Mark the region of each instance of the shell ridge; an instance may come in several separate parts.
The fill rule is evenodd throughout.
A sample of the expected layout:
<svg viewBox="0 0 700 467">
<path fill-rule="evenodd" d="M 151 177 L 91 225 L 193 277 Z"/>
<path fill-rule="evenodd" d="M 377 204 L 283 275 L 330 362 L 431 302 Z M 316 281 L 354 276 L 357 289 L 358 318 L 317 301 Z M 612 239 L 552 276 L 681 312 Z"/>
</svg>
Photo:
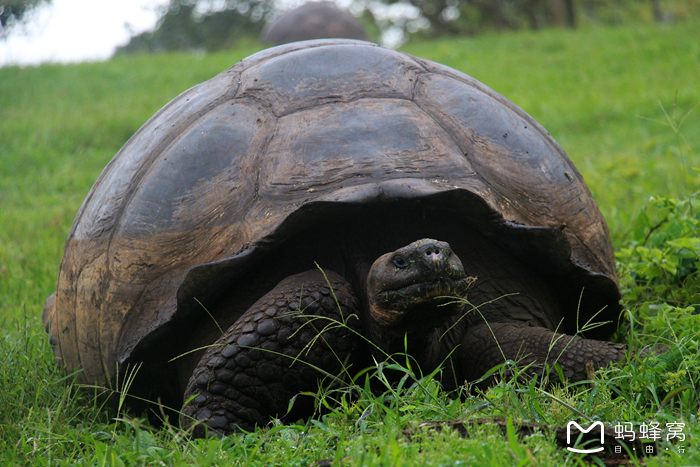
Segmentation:
<svg viewBox="0 0 700 467">
<path fill-rule="evenodd" d="M 144 286 L 133 301 L 131 306 L 122 314 L 124 322 L 119 331 L 115 336 L 114 340 L 117 344 L 112 350 L 115 359 L 120 365 L 128 359 L 137 343 L 129 343 L 125 342 L 125 335 L 128 331 L 132 331 L 133 324 L 139 321 L 133 312 L 136 308 L 136 304 L 140 304 L 148 288 Z M 161 313 L 163 308 L 167 307 L 172 300 L 168 300 L 169 301 L 161 305 L 163 307 L 156 312 Z M 147 331 L 144 335 L 150 334 L 154 329 Z"/>
<path fill-rule="evenodd" d="M 82 379 L 89 383 L 85 378 L 85 369 L 83 363 L 82 354 L 80 346 L 80 342 L 78 339 L 79 334 L 78 331 L 78 324 L 77 313 L 72 313 L 69 317 L 69 321 L 66 326 L 73 335 L 70 340 L 72 345 L 77 350 L 74 354 L 78 362 L 77 367 L 72 367 L 80 370 L 76 378 Z M 76 297 L 77 295 L 77 285 L 79 282 L 83 272 L 85 269 L 83 268 L 75 279 L 73 284 L 76 284 Z M 77 300 L 73 300 L 73 305 L 77 311 L 79 309 Z"/>
<path fill-rule="evenodd" d="M 420 105 L 415 101 L 417 90 L 418 92 L 419 83 L 421 83 L 421 79 L 423 75 L 430 74 L 427 71 L 425 72 L 416 73 L 415 78 L 413 81 L 411 88 L 411 96 L 410 100 L 413 102 L 420 108 Z"/>
<path fill-rule="evenodd" d="M 539 133 L 543 140 L 557 152 L 568 164 L 575 171 L 575 167 L 564 150 L 559 144 L 542 125 L 529 114 L 506 97 L 484 84 L 470 76 L 457 70 L 452 69 L 444 70 L 443 65 L 433 63 L 431 72 L 435 74 L 449 79 L 453 79 L 469 86 L 482 94 L 495 100 L 506 107 L 531 125 Z"/>
<path fill-rule="evenodd" d="M 275 58 L 304 50 L 342 45 L 364 46 L 373 47 L 381 47 L 374 43 L 365 41 L 348 39 L 317 39 L 315 40 L 301 41 L 277 46 L 261 51 L 254 55 L 243 59 L 231 68 L 240 67 L 246 70 L 250 69 L 267 61 Z"/>
<path fill-rule="evenodd" d="M 470 127 L 461 127 L 465 133 L 465 138 L 459 138 L 454 131 L 443 123 L 442 119 L 436 118 L 436 116 L 427 106 L 421 105 L 421 100 L 418 99 L 413 101 L 417 107 L 432 119 L 440 128 L 444 130 L 454 143 L 460 150 L 474 172 L 475 176 L 487 187 L 490 195 L 495 198 L 494 201 L 500 204 L 503 200 L 499 190 L 495 187 L 489 177 L 485 177 L 480 169 L 478 162 L 469 157 L 469 149 L 463 144 L 462 140 L 467 140 L 475 145 L 479 144 L 480 139 Z M 425 84 L 420 78 L 416 80 L 415 87 L 421 86 L 424 90 Z M 497 206 L 491 204 L 491 199 L 486 199 L 483 192 L 479 196 L 484 196 L 485 200 L 493 209 L 497 209 Z M 423 75 L 428 75 L 433 73 L 426 73 Z M 425 99 L 428 103 L 431 100 Z"/>
<path fill-rule="evenodd" d="M 239 89 L 242 82 L 242 72 L 231 72 L 229 88 L 224 97 L 227 99 L 231 100 L 235 99 L 238 94 Z"/>
<path fill-rule="evenodd" d="M 267 147 L 277 121 L 264 99 L 244 97 L 225 100 L 194 121 L 194 125 L 207 119 L 207 115 L 225 115 L 229 106 L 237 112 L 244 108 L 258 116 L 257 123 L 252 123 L 256 127 L 252 134 L 258 134 L 260 138 L 253 151 L 253 146 L 246 152 L 241 152 L 230 162 L 236 170 L 247 171 L 250 181 L 247 190 L 253 191 L 253 184 L 258 184 L 259 174 L 257 161 L 267 152 Z M 116 351 L 121 360 L 126 360 L 137 343 L 132 336 L 140 334 L 140 329 L 146 329 L 155 322 L 164 324 L 170 320 L 169 316 L 175 312 L 176 304 L 159 300 L 155 305 L 159 310 L 155 315 L 143 314 L 146 306 L 144 301 L 149 297 L 164 297 L 152 287 L 145 285 L 146 298 L 135 298 L 136 306 L 124 311 L 125 326 L 120 332 L 119 343 Z M 204 257 L 195 251 L 202 248 L 196 242 L 195 237 L 188 235 L 181 235 L 172 239 L 162 239 L 172 244 L 163 258 L 172 258 L 171 251 L 179 247 L 182 252 L 193 253 L 180 255 L 180 265 L 190 265 L 210 261 L 210 256 L 219 254 L 214 252 Z M 215 226 L 220 216 L 207 215 L 198 221 L 197 232 L 208 232 L 215 236 L 219 231 Z M 163 283 L 162 274 L 174 274 L 174 282 L 181 282 L 187 270 L 161 268 L 159 275 L 148 274 L 148 282 Z M 258 201 L 254 193 L 244 203 L 236 207 L 237 211 L 246 212 L 252 210 L 252 206 Z M 171 151 L 171 147 L 179 148 L 182 139 L 176 139 L 162 152 L 167 156 Z M 199 132 L 198 127 L 191 126 L 182 132 L 182 138 L 187 138 L 187 134 Z M 145 180 L 150 180 L 159 168 L 155 165 L 145 176 Z M 188 215 L 184 214 L 175 214 L 171 221 L 175 226 L 179 225 L 178 218 Z M 242 234 L 232 234 L 231 229 L 236 230 L 230 226 L 222 228 L 236 239 Z M 180 247 L 172 246 L 179 242 Z M 148 265 L 139 268 L 146 270 Z M 236 123 L 237 116 L 231 122 Z M 251 122 L 257 118 L 252 116 Z M 187 150 L 184 154 L 190 154 Z M 218 210 L 211 212 L 222 212 Z M 226 152 L 226 148 L 221 148 Z"/>
<path fill-rule="evenodd" d="M 387 96 L 383 97 L 379 96 L 356 96 L 351 98 L 327 102 L 315 103 L 296 108 L 288 112 L 285 112 L 280 115 L 275 115 L 279 118 L 281 118 L 296 114 L 296 113 L 308 111 L 312 109 L 322 108 L 327 106 L 349 104 L 360 101 L 367 100 L 391 100 L 413 102 L 412 98 L 407 98 L 400 96 Z"/>
<path fill-rule="evenodd" d="M 313 108 L 327 101 L 336 102 L 346 102 L 361 97 L 405 96 L 410 100 L 412 83 L 407 79 L 425 71 L 424 67 L 409 55 L 382 49 L 373 44 L 357 41 L 321 41 L 318 47 L 300 48 L 253 65 L 246 69 L 242 75 L 241 96 L 263 94 L 269 95 L 276 116 L 281 117 L 300 109 Z"/>
<path fill-rule="evenodd" d="M 426 74 L 430 74 L 437 73 L 434 69 L 430 67 L 428 61 L 419 57 L 414 56 L 404 52 L 396 51 L 400 54 L 411 59 L 413 61 L 423 70 L 417 73 L 418 76 Z"/>
<path fill-rule="evenodd" d="M 575 237 L 579 241 L 577 247 L 583 249 L 587 251 L 587 255 L 580 257 L 577 261 L 577 263 L 583 264 L 583 260 L 585 259 L 587 263 L 590 258 L 597 258 L 598 256 L 595 251 L 592 250 L 589 244 L 585 239 L 580 237 L 578 233 L 570 233 L 566 234 Z M 596 266 L 602 269 L 616 282 L 618 281 L 616 272 L 614 266 L 609 265 L 604 262 L 600 261 L 596 261 Z M 584 264 L 585 268 L 591 270 L 590 264 Z M 602 244 L 597 246 L 603 246 Z"/>
<path fill-rule="evenodd" d="M 166 252 L 162 247 L 159 251 L 163 256 L 161 261 L 172 261 L 174 257 L 171 253 L 178 248 L 187 254 L 181 254 L 172 267 L 166 266 L 147 274 L 148 282 L 142 291 L 147 294 L 146 298 L 135 297 L 135 306 L 123 309 L 125 327 L 120 332 L 118 347 L 115 352 L 120 355 L 122 360 L 128 357 L 136 343 L 133 336 L 141 334 L 139 330 L 167 322 L 175 309 L 174 305 L 161 299 L 152 304 L 158 311 L 154 313 L 143 314 L 147 308 L 146 299 L 153 297 L 163 298 L 167 294 L 158 294 L 157 289 L 147 284 L 153 282 L 157 283 L 159 288 L 163 285 L 162 275 L 173 274 L 175 282 L 181 281 L 186 271 L 179 269 L 188 265 L 210 261 L 210 256 L 219 254 L 213 251 L 203 257 L 200 251 L 202 246 L 196 243 L 196 237 L 188 234 L 181 234 L 176 237 L 158 237 L 169 245 Z M 174 148 L 178 149 L 190 134 L 197 134 L 202 121 L 213 115 L 218 118 L 229 113 L 228 108 L 232 108 L 234 112 L 232 116 L 240 112 L 239 108 L 247 109 L 259 118 L 254 117 L 250 120 L 255 129 L 251 134 L 260 134 L 259 145 L 252 146 L 245 152 L 240 152 L 227 163 L 237 170 L 245 170 L 257 166 L 256 161 L 261 155 L 260 149 L 269 144 L 270 128 L 276 122 L 265 101 L 260 99 L 227 99 L 221 98 L 218 104 L 203 110 L 199 118 L 195 119 L 164 151 L 160 158 L 143 177 L 147 180 L 152 179 Z M 209 215 L 205 215 L 198 221 L 197 232 L 207 232 L 214 236 L 220 231 L 215 225 L 219 220 L 221 211 L 220 206 Z M 180 223 L 179 219 L 187 215 L 187 211 L 174 210 L 169 222 L 177 227 Z M 133 264 L 139 270 L 148 270 L 149 262 L 142 264 L 130 258 L 129 264 Z M 248 170 L 250 181 L 247 189 L 251 189 L 257 174 L 255 170 Z M 247 200 L 245 205 L 237 206 L 238 210 L 246 211 L 246 206 L 254 203 L 255 199 Z M 181 153 L 190 161 L 196 153 L 187 150 Z M 129 229 L 129 221 L 126 215 L 122 221 L 123 229 Z M 135 193 L 133 203 L 140 202 L 150 198 L 143 198 Z M 123 230 L 114 237 L 119 241 L 125 239 Z M 240 234 L 232 235 L 230 226 L 222 228 L 236 239 Z M 217 145 L 218 151 L 230 152 L 224 146 Z M 120 270 L 110 272 L 114 275 L 120 275 Z M 129 248 L 136 248 L 136 244 L 128 243 Z M 127 277 L 137 277 L 127 271 Z M 198 192 L 200 196 L 205 196 L 205 192 Z M 136 181 L 136 186 L 143 186 Z"/>
<path fill-rule="evenodd" d="M 421 104 L 421 101 L 415 99 L 415 91 L 421 92 L 418 88 L 419 85 L 423 84 L 419 77 L 414 84 L 414 97 L 412 100 L 414 104 L 450 136 L 456 147 L 458 147 L 464 156 L 471 164 L 472 160 L 469 160 L 468 155 L 460 140 L 450 127 L 445 126 L 441 119 L 436 118 L 434 114 L 427 108 Z M 470 127 L 467 132 L 467 137 L 473 140 L 474 134 Z"/>
<path fill-rule="evenodd" d="M 279 130 L 279 117 L 275 116 L 274 112 L 272 112 L 272 109 L 269 109 L 271 114 L 275 119 L 274 128 L 266 139 L 265 143 L 261 149 L 260 155 L 258 157 L 260 161 L 266 158 L 268 154 L 269 148 L 273 141 Z M 251 204 L 259 202 L 261 198 L 260 194 L 261 180 L 263 175 L 262 171 L 259 167 L 256 171 L 255 183 L 253 195 L 251 200 Z"/>
<path fill-rule="evenodd" d="M 129 207 L 137 188 L 153 167 L 154 162 L 178 139 L 182 132 L 170 135 L 158 144 L 142 162 L 131 181 L 129 187 L 114 214 L 116 219 L 110 232 L 104 250 L 106 254 L 105 262 L 106 276 L 103 283 L 110 283 L 114 278 L 112 271 L 112 259 L 110 254 L 115 236 L 121 229 L 124 211 Z M 188 118 L 182 124 L 183 130 L 189 129 L 202 117 L 230 100 L 228 96 L 224 94 L 203 107 Z M 122 345 L 122 335 L 129 322 L 125 322 L 115 337 L 119 347 L 110 350 L 116 355 L 120 353 Z M 123 316 L 128 317 L 135 306 L 132 306 Z M 144 290 L 143 289 L 134 304 L 139 303 Z M 102 359 L 102 350 L 100 346 L 100 359 Z M 102 298 L 106 291 L 100 291 Z M 178 97 L 171 102 L 179 101 Z M 111 377 L 111 372 L 106 374 Z"/>
<path fill-rule="evenodd" d="M 483 90 L 451 75 L 438 70 L 421 79 L 419 94 L 416 99 L 416 104 L 422 109 L 453 137 L 476 173 L 490 190 L 499 208 L 507 212 L 519 220 L 534 224 L 543 224 L 542 217 L 548 215 L 560 223 L 563 212 L 549 213 L 550 207 L 547 203 L 554 197 L 552 193 L 545 193 L 545 186 L 537 185 L 537 190 L 532 190 L 532 183 L 526 178 L 524 184 L 520 184 L 517 178 L 509 177 L 499 172 L 513 170 L 519 163 L 520 155 L 526 156 L 523 162 L 527 162 L 527 146 L 519 147 L 494 139 L 494 135 L 482 134 L 470 126 L 468 122 L 437 106 L 435 98 L 429 90 L 442 84 L 441 80 L 469 85 L 475 97 L 470 97 L 468 101 L 476 103 L 481 99 L 486 102 L 495 100 Z M 523 112 L 517 113 L 511 111 L 517 107 L 501 95 L 502 100 L 496 100 L 498 108 L 514 117 L 514 121 L 508 123 L 519 129 L 521 124 L 527 127 L 532 126 L 532 117 Z M 551 145 L 552 137 L 535 132 L 534 136 L 544 151 L 552 151 L 570 173 L 573 165 L 560 147 Z M 525 206 L 518 200 L 525 200 L 528 205 L 534 203 L 538 205 L 536 220 L 531 214 L 531 207 Z M 486 160 L 497 161 L 502 159 L 503 163 L 490 164 Z M 585 187 L 583 181 L 579 178 L 576 182 Z M 437 80 L 429 79 L 432 74 Z"/>
<path fill-rule="evenodd" d="M 130 184 L 130 188 L 123 198 L 120 208 L 116 211 L 115 216 L 117 219 L 110 233 L 106 251 L 110 251 L 113 238 L 116 232 L 120 230 L 123 217 L 122 215 L 132 201 L 134 195 L 137 191 L 134 187 L 140 186 L 141 182 L 151 171 L 154 164 L 163 153 L 195 124 L 197 123 L 200 118 L 210 113 L 221 105 L 231 100 L 225 96 L 217 99 L 212 103 L 204 107 L 192 117 L 188 118 L 182 126 L 182 131 L 164 141 L 153 150 L 140 166 L 136 174 Z"/>
<path fill-rule="evenodd" d="M 162 114 L 166 113 L 169 109 L 177 105 L 178 101 L 186 95 L 194 92 L 199 85 L 196 85 L 183 92 L 169 102 L 160 109 L 141 126 L 127 141 L 124 145 L 117 153 L 107 164 L 98 177 L 90 191 L 81 205 L 75 218 L 68 235 L 69 240 L 73 235 L 75 230 L 80 223 L 86 207 L 92 199 L 96 191 L 94 188 L 100 185 L 104 179 L 108 176 L 118 163 L 121 154 L 126 152 L 135 141 L 144 133 L 149 129 L 148 122 L 156 122 Z"/>
</svg>

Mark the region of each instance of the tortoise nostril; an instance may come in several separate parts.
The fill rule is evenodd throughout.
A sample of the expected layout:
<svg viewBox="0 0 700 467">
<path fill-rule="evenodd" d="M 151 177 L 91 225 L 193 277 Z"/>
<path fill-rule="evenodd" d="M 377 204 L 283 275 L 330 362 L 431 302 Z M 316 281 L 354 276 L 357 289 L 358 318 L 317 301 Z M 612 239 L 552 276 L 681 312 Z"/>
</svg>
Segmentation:
<svg viewBox="0 0 700 467">
<path fill-rule="evenodd" d="M 438 257 L 444 254 L 444 249 L 440 247 L 442 246 L 437 244 L 431 244 L 433 245 L 428 245 L 426 249 L 425 247 L 424 253 L 426 257 Z"/>
<path fill-rule="evenodd" d="M 448 259 L 451 255 L 450 246 L 445 242 L 429 239 L 424 239 L 416 242 L 416 246 L 418 247 L 420 256 L 427 264 L 433 264 L 440 263 Z"/>
<path fill-rule="evenodd" d="M 426 251 L 425 253 L 427 257 L 433 256 L 439 256 L 441 252 L 439 248 L 431 248 L 427 250 Z"/>
</svg>

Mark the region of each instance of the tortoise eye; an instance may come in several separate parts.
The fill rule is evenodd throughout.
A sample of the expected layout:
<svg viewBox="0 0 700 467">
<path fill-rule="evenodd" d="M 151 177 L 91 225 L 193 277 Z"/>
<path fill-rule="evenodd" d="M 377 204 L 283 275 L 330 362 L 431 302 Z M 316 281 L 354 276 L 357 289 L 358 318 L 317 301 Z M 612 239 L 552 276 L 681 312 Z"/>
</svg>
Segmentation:
<svg viewBox="0 0 700 467">
<path fill-rule="evenodd" d="M 395 256 L 392 260 L 393 264 L 397 267 L 401 269 L 403 269 L 407 267 L 408 266 L 408 262 L 407 261 L 404 257 L 400 256 Z"/>
</svg>

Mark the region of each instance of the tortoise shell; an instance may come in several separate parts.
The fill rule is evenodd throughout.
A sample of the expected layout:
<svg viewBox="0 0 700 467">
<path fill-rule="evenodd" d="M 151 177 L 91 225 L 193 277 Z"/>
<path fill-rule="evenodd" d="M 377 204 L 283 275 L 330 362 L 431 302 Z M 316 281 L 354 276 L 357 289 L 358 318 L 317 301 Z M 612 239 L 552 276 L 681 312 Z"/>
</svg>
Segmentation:
<svg viewBox="0 0 700 467">
<path fill-rule="evenodd" d="M 560 301 L 576 327 L 598 313 L 600 319 L 615 320 L 620 296 L 607 226 L 584 181 L 564 151 L 542 127 L 517 106 L 469 76 L 439 64 L 365 42 L 346 40 L 320 40 L 285 45 L 262 51 L 175 98 L 139 129 L 101 173 L 77 214 L 66 243 L 55 292 L 46 302 L 44 317 L 58 361 L 69 369 L 82 368 L 77 381 L 90 384 L 109 384 L 128 363 L 147 362 L 162 348 L 185 334 L 197 332 L 192 323 L 207 319 L 203 308 L 218 296 L 222 288 L 241 277 L 265 254 L 321 216 L 331 215 L 343 206 L 416 200 L 450 206 L 454 215 L 468 220 L 548 277 L 560 292 Z M 589 337 L 603 338 L 616 327 L 614 323 L 596 328 Z"/>
<path fill-rule="evenodd" d="M 280 45 L 298 41 L 329 38 L 337 38 L 366 40 L 367 36 L 363 27 L 353 15 L 341 9 L 333 1 L 311 1 L 284 13 L 263 28 L 261 35 L 262 42 Z"/>
</svg>

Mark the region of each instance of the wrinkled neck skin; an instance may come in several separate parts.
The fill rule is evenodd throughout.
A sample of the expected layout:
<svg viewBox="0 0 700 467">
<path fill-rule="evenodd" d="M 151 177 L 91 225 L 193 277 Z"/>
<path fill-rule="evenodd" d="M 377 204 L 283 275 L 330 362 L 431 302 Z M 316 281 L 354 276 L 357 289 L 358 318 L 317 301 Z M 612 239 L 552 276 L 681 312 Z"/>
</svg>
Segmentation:
<svg viewBox="0 0 700 467">
<path fill-rule="evenodd" d="M 358 296 L 361 300 L 363 308 L 361 320 L 364 335 L 370 342 L 370 355 L 378 362 L 386 361 L 388 356 L 393 356 L 398 363 L 404 365 L 405 357 L 396 354 L 407 354 L 412 357 L 411 361 L 412 365 L 418 364 L 424 375 L 434 370 L 441 362 L 439 339 L 445 330 L 447 326 L 429 327 L 424 327 L 412 332 L 406 332 L 384 328 L 371 317 L 369 298 L 367 292 L 367 280 L 373 261 L 367 258 L 356 258 L 351 261 L 355 272 L 354 276 L 359 284 L 353 284 L 355 290 L 359 292 Z M 462 312 L 455 314 L 459 317 Z"/>
<path fill-rule="evenodd" d="M 344 277 L 353 278 L 351 282 L 357 296 L 361 301 L 363 309 L 361 320 L 364 335 L 371 343 L 369 345 L 371 354 L 377 362 L 385 361 L 387 356 L 397 353 L 405 353 L 407 349 L 410 355 L 424 355 L 429 339 L 426 339 L 433 330 L 408 334 L 401 332 L 389 332 L 372 319 L 369 310 L 369 298 L 367 292 L 367 280 L 371 266 L 376 258 L 363 257 L 356 254 L 345 258 L 345 264 L 350 273 Z M 357 248 L 345 248 L 344 251 L 357 252 Z M 408 350 L 404 344 L 405 339 L 408 345 Z"/>
<path fill-rule="evenodd" d="M 431 372 L 441 363 L 439 340 L 452 319 L 446 317 L 445 323 L 435 326 L 419 326 L 417 330 L 408 331 L 384 327 L 371 317 L 367 282 L 371 266 L 380 255 L 393 250 L 391 246 L 379 246 L 380 240 L 370 247 L 365 244 L 363 248 L 357 243 L 357 239 L 350 237 L 343 242 L 342 250 L 346 253 L 343 260 L 345 276 L 351 283 L 356 296 L 361 301 L 363 310 L 360 317 L 364 337 L 370 340 L 368 344 L 370 355 L 378 362 L 386 361 L 388 356 L 393 355 L 395 360 L 405 366 L 405 357 L 396 354 L 407 354 L 413 357 L 410 361 L 412 366 L 418 364 L 424 374 Z M 462 314 L 463 310 L 451 315 L 454 317 Z"/>
<path fill-rule="evenodd" d="M 366 336 L 370 339 L 373 344 L 371 351 L 372 356 L 379 362 L 386 360 L 388 356 L 393 355 L 396 361 L 403 364 L 405 357 L 396 354 L 407 354 L 412 357 L 411 362 L 418 364 L 424 373 L 432 371 L 440 362 L 438 362 L 439 346 L 434 345 L 440 337 L 444 328 L 427 328 L 423 330 L 411 332 L 389 332 L 385 329 L 381 329 L 380 325 L 370 318 L 363 324 Z"/>
</svg>

